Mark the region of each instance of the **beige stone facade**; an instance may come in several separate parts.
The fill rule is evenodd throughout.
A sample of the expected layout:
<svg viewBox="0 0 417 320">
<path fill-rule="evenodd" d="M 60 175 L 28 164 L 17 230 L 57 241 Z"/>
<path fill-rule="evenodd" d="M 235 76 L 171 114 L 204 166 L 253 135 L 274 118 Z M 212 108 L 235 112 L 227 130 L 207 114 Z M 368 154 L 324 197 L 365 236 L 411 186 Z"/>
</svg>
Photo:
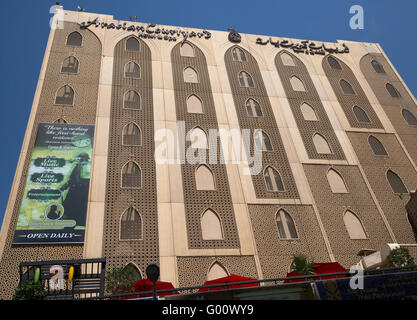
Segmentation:
<svg viewBox="0 0 417 320">
<path fill-rule="evenodd" d="M 337 261 L 347 268 L 359 262 L 358 252 L 363 249 L 379 250 L 385 243 L 396 243 L 409 247 L 412 254 L 416 254 L 415 217 L 409 218 L 405 206 L 417 184 L 417 119 L 417 102 L 378 44 L 343 41 L 324 43 L 326 48 L 350 48 L 342 53 L 302 51 L 265 42 L 270 37 L 242 34 L 240 43 L 229 42 L 228 33 L 114 20 L 112 16 L 83 12 L 63 11 L 64 28 L 51 30 L 27 128 L 0 236 L 0 274 L 9 274 L 0 282 L 0 298 L 10 298 L 18 281 L 18 264 L 23 261 L 106 257 L 108 270 L 132 263 L 143 276 L 148 263 L 160 264 L 162 281 L 170 281 L 176 286 L 196 286 L 215 276 L 235 274 L 261 279 L 283 277 L 288 272 L 293 254 L 302 253 L 318 262 Z M 38 123 L 52 122 L 62 118 L 69 124 L 95 124 L 95 136 L 84 245 L 20 245 L 12 244 Z M 140 238 L 130 239 L 121 236 L 121 222 L 126 211 L 134 209 L 139 214 L 141 225 Z M 261 147 L 262 161 L 260 171 L 252 175 L 247 174 L 251 165 L 243 161 L 232 161 L 226 156 L 253 155 L 257 146 Z M 73 106 L 55 105 L 56 91 L 66 84 L 75 91 Z M 127 165 L 140 171 L 140 185 L 133 187 L 123 185 L 122 176 Z M 260 141 L 233 145 L 234 136 L 243 137 L 243 129 L 252 134 L 259 129 L 263 134 Z M 62 61 L 73 55 L 79 62 L 78 74 L 60 73 Z M 127 127 L 139 129 L 140 143 L 130 146 L 123 135 Z M 76 31 L 82 36 L 82 46 L 66 46 L 67 36 Z M 193 140 L 187 138 L 188 132 L 205 140 L 192 149 Z M 194 163 L 188 163 L 187 150 L 198 152 Z M 302 40 L 277 38 L 271 40 L 299 44 Z M 210 134 L 221 130 L 230 135 L 226 139 Z M 408 192 L 397 192 L 401 182 Z M 81 28 L 80 23 L 93 22 L 88 28 Z M 164 162 L 155 155 L 163 153 Z M 215 156 L 208 158 L 213 148 Z"/>
</svg>

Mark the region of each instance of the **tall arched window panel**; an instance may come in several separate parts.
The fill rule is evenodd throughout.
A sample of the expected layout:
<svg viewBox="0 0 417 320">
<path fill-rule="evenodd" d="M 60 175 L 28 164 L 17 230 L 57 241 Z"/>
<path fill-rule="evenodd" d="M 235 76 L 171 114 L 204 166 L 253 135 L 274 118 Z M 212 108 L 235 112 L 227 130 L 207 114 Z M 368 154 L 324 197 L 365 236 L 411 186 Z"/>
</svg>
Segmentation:
<svg viewBox="0 0 417 320">
<path fill-rule="evenodd" d="M 342 70 L 342 68 L 340 64 L 337 59 L 331 56 L 328 56 L 327 60 L 331 68 L 335 70 Z"/>
<path fill-rule="evenodd" d="M 140 270 L 135 264 L 131 263 L 130 263 L 126 265 L 125 268 L 129 268 L 131 270 L 132 274 L 132 278 L 133 282 L 138 281 L 142 279 L 142 274 Z"/>
<path fill-rule="evenodd" d="M 209 167 L 203 164 L 199 166 L 195 172 L 195 176 L 196 188 L 198 190 L 215 190 L 215 178 L 213 173 L 209 168 Z"/>
<path fill-rule="evenodd" d="M 380 156 L 386 156 L 388 155 L 386 150 L 381 142 L 375 137 L 374 136 L 370 136 L 368 139 L 369 144 L 372 149 L 374 154 Z"/>
<path fill-rule="evenodd" d="M 203 112 L 203 106 L 202 101 L 200 98 L 193 94 L 187 98 L 187 103 L 186 101 L 187 107 L 187 112 L 189 113 L 193 113 L 202 114 Z"/>
<path fill-rule="evenodd" d="M 124 165 L 124 166 L 122 170 L 122 188 L 141 188 L 141 170 L 135 162 L 131 161 Z"/>
<path fill-rule="evenodd" d="M 290 82 L 292 87 L 294 91 L 305 92 L 306 90 L 306 89 L 303 82 L 296 76 L 292 76 L 290 79 Z"/>
<path fill-rule="evenodd" d="M 64 60 L 61 68 L 61 72 L 64 73 L 73 74 L 77 74 L 79 69 L 79 62 L 77 58 L 73 56 L 69 56 Z"/>
<path fill-rule="evenodd" d="M 62 124 L 66 124 L 67 122 L 65 119 L 61 118 L 58 119 L 53 122 L 55 123 Z"/>
<path fill-rule="evenodd" d="M 318 121 L 317 115 L 315 111 L 309 104 L 305 103 L 303 103 L 300 107 L 304 120 L 309 121 Z"/>
<path fill-rule="evenodd" d="M 290 54 L 286 52 L 282 52 L 280 55 L 281 60 L 283 64 L 283 65 L 288 66 L 296 66 L 295 62 L 293 58 Z"/>
<path fill-rule="evenodd" d="M 264 131 L 260 130 L 255 130 L 255 146 L 257 150 L 268 151 L 273 151 L 272 143 L 271 142 L 269 137 Z"/>
<path fill-rule="evenodd" d="M 196 70 L 191 67 L 186 67 L 183 72 L 184 82 L 189 83 L 199 83 L 199 78 Z"/>
<path fill-rule="evenodd" d="M 258 102 L 255 100 L 251 98 L 247 100 L 245 106 L 246 104 L 246 110 L 249 117 L 260 117 L 264 114 L 262 114 L 262 110 Z"/>
<path fill-rule="evenodd" d="M 123 213 L 120 223 L 120 240 L 142 240 L 142 220 L 141 216 L 138 211 L 131 207 Z"/>
<path fill-rule="evenodd" d="M 194 48 L 190 43 L 186 42 L 180 46 L 180 55 L 184 57 L 195 57 L 195 52 Z"/>
<path fill-rule="evenodd" d="M 68 36 L 66 44 L 68 46 L 72 46 L 81 47 L 82 45 L 83 38 L 81 34 L 77 32 L 73 32 Z"/>
<path fill-rule="evenodd" d="M 70 86 L 66 85 L 65 85 L 58 90 L 55 99 L 55 104 L 60 105 L 72 106 L 74 103 L 74 91 Z"/>
<path fill-rule="evenodd" d="M 215 212 L 210 209 L 207 209 L 203 214 L 201 218 L 201 222 L 202 238 L 204 240 L 221 240 L 223 239 L 223 235 L 221 221 L 219 217 Z"/>
<path fill-rule="evenodd" d="M 371 122 L 368 116 L 365 111 L 361 108 L 357 106 L 354 106 L 353 109 L 353 111 L 358 122 L 361 123 L 369 123 Z"/>
<path fill-rule="evenodd" d="M 122 139 L 123 145 L 130 146 L 140 146 L 141 144 L 141 131 L 139 127 L 134 123 L 130 123 L 124 127 L 122 135 Z"/>
<path fill-rule="evenodd" d="M 327 179 L 332 192 L 333 193 L 348 193 L 348 191 L 345 183 L 342 177 L 338 172 L 333 169 L 330 169 L 327 173 Z"/>
<path fill-rule="evenodd" d="M 371 64 L 374 69 L 376 73 L 385 74 L 385 71 L 383 67 L 378 61 L 374 60 L 373 61 L 372 59 Z"/>
<path fill-rule="evenodd" d="M 125 92 L 124 96 L 123 103 L 124 108 L 129 109 L 134 109 L 138 110 L 141 109 L 141 101 L 140 96 L 137 92 L 133 90 L 128 90 L 130 91 Z"/>
<path fill-rule="evenodd" d="M 208 142 L 207 135 L 204 130 L 199 127 L 194 127 L 189 133 L 189 137 L 188 135 L 187 140 L 191 141 L 191 147 L 195 149 L 208 149 Z"/>
<path fill-rule="evenodd" d="M 247 72 L 243 71 L 242 70 L 239 74 L 239 81 L 240 87 L 254 88 L 254 83 L 252 78 Z"/>
<path fill-rule="evenodd" d="M 124 70 L 124 74 L 125 78 L 138 79 L 140 79 L 140 69 L 139 65 L 135 62 L 133 61 L 129 61 L 125 66 Z"/>
<path fill-rule="evenodd" d="M 276 217 L 276 221 L 279 237 L 279 238 L 284 239 L 296 239 L 299 237 L 298 236 L 295 224 L 291 216 L 285 211 L 281 209 L 277 212 Z"/>
<path fill-rule="evenodd" d="M 386 89 L 390 95 L 391 97 L 396 98 L 400 98 L 401 96 L 399 92 L 392 84 L 388 83 L 386 83 Z"/>
<path fill-rule="evenodd" d="M 355 91 L 354 90 L 350 83 L 343 79 L 342 78 L 339 82 L 342 92 L 346 95 L 355 95 Z"/>
<path fill-rule="evenodd" d="M 409 126 L 416 126 L 417 124 L 417 120 L 415 116 L 409 111 L 405 109 L 402 110 L 402 115 L 405 120 Z"/>
<path fill-rule="evenodd" d="M 129 52 L 139 52 L 140 50 L 140 45 L 139 41 L 135 38 L 134 37 L 130 37 L 126 42 L 126 51 Z"/>
<path fill-rule="evenodd" d="M 348 210 L 344 213 L 343 217 L 344 223 L 350 238 L 353 239 L 367 239 L 367 236 L 360 220 L 354 213 Z"/>
<path fill-rule="evenodd" d="M 391 187 L 393 192 L 396 194 L 406 194 L 409 192 L 408 191 L 401 178 L 395 173 L 391 170 L 388 170 L 386 174 L 387 178 L 388 181 Z"/>
<path fill-rule="evenodd" d="M 318 154 L 331 154 L 332 152 L 328 143 L 326 139 L 321 135 L 317 133 L 313 136 L 313 142 L 316 150 Z"/>
<path fill-rule="evenodd" d="M 245 62 L 246 61 L 246 57 L 244 51 L 237 47 L 234 47 L 232 50 L 232 55 L 233 61 Z"/>
<path fill-rule="evenodd" d="M 227 271 L 223 266 L 223 265 L 216 261 L 216 262 L 211 265 L 207 274 L 207 280 L 210 281 L 216 279 L 225 277 L 229 276 L 228 272 Z"/>
<path fill-rule="evenodd" d="M 275 169 L 269 166 L 264 170 L 264 179 L 267 191 L 272 192 L 281 192 L 285 191 L 284 185 L 280 175 Z"/>
</svg>

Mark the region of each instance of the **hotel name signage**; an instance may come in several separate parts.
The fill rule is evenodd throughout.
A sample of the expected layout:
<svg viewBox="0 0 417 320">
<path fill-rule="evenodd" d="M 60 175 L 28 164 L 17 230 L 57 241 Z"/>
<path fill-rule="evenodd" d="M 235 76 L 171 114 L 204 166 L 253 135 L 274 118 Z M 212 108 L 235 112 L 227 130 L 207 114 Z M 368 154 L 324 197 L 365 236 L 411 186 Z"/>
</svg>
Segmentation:
<svg viewBox="0 0 417 320">
<path fill-rule="evenodd" d="M 100 22 L 99 18 L 97 18 L 92 21 L 84 22 L 80 23 L 80 29 L 86 29 L 93 25 L 97 28 L 122 30 L 126 31 L 139 32 L 138 37 L 143 38 L 163 40 L 172 41 L 177 41 L 178 38 L 182 38 L 183 43 L 188 38 L 199 37 L 197 38 L 211 39 L 211 33 L 205 30 L 201 32 L 190 31 L 192 32 L 181 30 L 180 28 L 172 29 L 160 28 L 155 24 L 147 24 L 146 26 L 140 25 L 130 25 L 126 22 L 122 23 L 112 23 Z"/>
<path fill-rule="evenodd" d="M 265 41 L 261 38 L 256 38 L 256 44 L 263 45 L 267 45 L 268 43 L 278 48 L 284 48 L 291 49 L 297 53 L 302 53 L 314 55 L 314 54 L 325 55 L 327 51 L 327 53 L 336 54 L 345 53 L 349 53 L 349 49 L 346 44 L 343 43 L 342 46 L 344 48 L 333 48 L 327 47 L 323 42 L 321 45 L 317 45 L 313 42 L 306 40 L 301 41 L 298 43 L 294 43 L 290 41 L 286 40 L 280 40 L 273 41 L 270 36 L 269 39 Z"/>
</svg>

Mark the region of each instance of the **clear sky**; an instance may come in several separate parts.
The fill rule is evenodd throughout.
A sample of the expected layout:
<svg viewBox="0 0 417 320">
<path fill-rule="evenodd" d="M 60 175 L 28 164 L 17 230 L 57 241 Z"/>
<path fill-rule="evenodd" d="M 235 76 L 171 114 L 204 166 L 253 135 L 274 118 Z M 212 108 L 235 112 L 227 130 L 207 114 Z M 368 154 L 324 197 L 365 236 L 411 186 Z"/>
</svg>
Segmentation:
<svg viewBox="0 0 417 320">
<path fill-rule="evenodd" d="M 83 0 L 79 1 L 61 1 L 64 9 L 76 10 L 77 6 L 84 7 L 86 11 L 113 15 L 115 19 L 129 20 L 129 16 L 138 16 L 138 21 L 142 22 L 225 31 L 229 28 L 235 28 L 238 32 L 263 35 L 323 41 L 349 40 L 381 43 L 382 47 L 414 95 L 417 93 L 417 58 L 416 23 L 417 1 L 413 0 L 313 0 L 238 0 L 181 0 L 169 1 L 163 0 L 151 1 L 129 0 Z M 0 94 L 2 101 L 0 111 L 0 131 L 3 138 L 3 151 L 0 156 L 0 219 L 2 222 L 9 195 L 37 83 L 49 32 L 50 8 L 56 2 L 47 0 L 1 0 L 0 4 L 2 48 L 0 52 L 1 60 Z M 349 25 L 350 17 L 349 10 L 352 5 L 361 5 L 364 10 L 364 30 L 352 30 Z"/>
</svg>

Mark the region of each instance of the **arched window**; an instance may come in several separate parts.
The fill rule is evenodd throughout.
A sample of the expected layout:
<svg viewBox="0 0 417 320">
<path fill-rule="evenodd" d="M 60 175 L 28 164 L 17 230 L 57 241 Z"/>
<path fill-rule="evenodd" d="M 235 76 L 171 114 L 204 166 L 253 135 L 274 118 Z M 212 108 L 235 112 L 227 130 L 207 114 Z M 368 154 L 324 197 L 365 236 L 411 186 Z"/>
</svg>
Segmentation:
<svg viewBox="0 0 417 320">
<path fill-rule="evenodd" d="M 126 268 L 130 268 L 132 271 L 133 276 L 132 277 L 133 282 L 134 282 L 138 281 L 142 279 L 142 274 L 135 264 L 131 263 L 130 263 L 124 267 Z"/>
<path fill-rule="evenodd" d="M 298 236 L 294 222 L 290 215 L 285 211 L 281 209 L 277 212 L 276 216 L 276 220 L 279 237 L 279 238 L 284 239 L 294 239 L 298 238 Z"/>
<path fill-rule="evenodd" d="M 139 52 L 140 50 L 140 45 L 139 41 L 135 38 L 134 37 L 130 37 L 126 42 L 126 51 L 129 52 Z"/>
<path fill-rule="evenodd" d="M 370 120 L 365 111 L 361 108 L 357 106 L 354 106 L 353 109 L 353 111 L 358 122 L 361 123 L 370 123 Z"/>
<path fill-rule="evenodd" d="M 244 51 L 237 47 L 234 47 L 232 50 L 232 55 L 233 61 L 237 61 L 242 62 L 246 61 L 246 57 Z"/>
<path fill-rule="evenodd" d="M 332 169 L 330 169 L 327 173 L 327 179 L 331 189 L 332 193 L 348 193 L 348 191 L 343 179 L 339 173 Z"/>
<path fill-rule="evenodd" d="M 209 281 L 220 278 L 226 277 L 229 275 L 227 271 L 219 262 L 214 262 L 216 263 L 213 263 L 208 272 L 207 276 L 207 280 Z"/>
<path fill-rule="evenodd" d="M 340 86 L 342 90 L 343 93 L 347 95 L 355 95 L 355 92 L 353 88 L 350 83 L 343 79 L 341 79 L 340 82 Z"/>
<path fill-rule="evenodd" d="M 77 32 L 73 32 L 68 36 L 66 44 L 68 46 L 78 46 L 78 47 L 82 46 L 82 35 L 79 33 Z"/>
<path fill-rule="evenodd" d="M 397 174 L 390 170 L 388 170 L 386 175 L 389 183 L 394 193 L 399 194 L 404 194 L 408 193 L 408 191 L 406 187 L 403 183 L 402 180 Z"/>
<path fill-rule="evenodd" d="M 62 73 L 76 74 L 78 73 L 79 63 L 79 62 L 76 57 L 72 56 L 68 57 L 63 61 L 63 62 L 61 70 Z"/>
<path fill-rule="evenodd" d="M 62 124 L 66 124 L 67 122 L 65 119 L 61 118 L 58 119 L 53 122 L 55 123 Z"/>
<path fill-rule="evenodd" d="M 409 111 L 405 109 L 402 110 L 402 115 L 407 123 L 408 125 L 412 126 L 416 126 L 417 124 L 417 120 L 415 116 Z"/>
<path fill-rule="evenodd" d="M 63 105 L 72 106 L 74 102 L 74 91 L 70 86 L 66 85 L 62 87 L 57 91 L 57 92 L 55 100 L 55 104 L 59 105 Z"/>
<path fill-rule="evenodd" d="M 130 91 L 125 92 L 124 97 L 124 108 L 129 109 L 141 109 L 140 100 L 140 96 L 137 92 L 133 90 L 128 90 Z"/>
<path fill-rule="evenodd" d="M 195 173 L 196 187 L 197 190 L 215 190 L 215 181 L 214 176 L 212 172 L 207 166 L 203 164 L 198 167 Z"/>
<path fill-rule="evenodd" d="M 330 147 L 328 143 L 324 137 L 317 133 L 313 136 L 313 142 L 315 146 L 317 153 L 322 154 L 330 154 L 332 153 Z"/>
<path fill-rule="evenodd" d="M 308 104 L 307 103 L 303 103 L 300 108 L 304 118 L 304 120 L 311 121 L 318 121 L 318 119 L 315 110 Z"/>
<path fill-rule="evenodd" d="M 122 188 L 141 188 L 141 171 L 138 165 L 132 161 L 131 161 L 124 165 L 124 166 L 122 170 Z"/>
<path fill-rule="evenodd" d="M 190 131 L 188 139 L 191 141 L 191 147 L 195 149 L 208 149 L 207 136 L 205 132 L 205 131 L 198 127 L 196 127 Z"/>
<path fill-rule="evenodd" d="M 180 46 L 180 55 L 186 57 L 195 57 L 194 47 L 190 44 L 187 41 Z"/>
<path fill-rule="evenodd" d="M 388 155 L 383 145 L 378 139 L 373 136 L 370 136 L 368 140 L 369 143 L 375 155 L 383 156 L 387 156 Z"/>
<path fill-rule="evenodd" d="M 286 66 L 295 66 L 295 64 L 294 60 L 290 54 L 286 52 L 282 52 L 280 56 L 282 63 Z"/>
<path fill-rule="evenodd" d="M 386 89 L 391 96 L 391 97 L 396 98 L 402 97 L 401 96 L 399 92 L 392 84 L 388 83 L 386 85 Z"/>
<path fill-rule="evenodd" d="M 121 218 L 120 235 L 120 240 L 142 240 L 142 220 L 140 215 L 135 209 L 131 207 L 123 213 Z"/>
<path fill-rule="evenodd" d="M 183 72 L 184 82 L 189 83 L 199 83 L 199 80 L 197 72 L 191 67 L 186 67 Z"/>
<path fill-rule="evenodd" d="M 188 97 L 187 102 L 187 112 L 190 113 L 199 113 L 199 114 L 203 113 L 203 109 L 202 102 L 196 95 L 192 95 Z"/>
<path fill-rule="evenodd" d="M 255 133 L 255 148 L 256 146 L 257 150 L 268 151 L 273 151 L 273 148 L 269 137 L 266 133 L 261 130 L 256 130 Z"/>
<path fill-rule="evenodd" d="M 125 66 L 124 71 L 125 78 L 139 79 L 140 77 L 140 68 L 138 64 L 133 61 L 129 61 Z"/>
<path fill-rule="evenodd" d="M 303 83 L 298 77 L 294 76 L 293 75 L 290 79 L 290 82 L 292 87 L 294 91 L 304 92 L 306 91 L 305 87 Z"/>
<path fill-rule="evenodd" d="M 344 214 L 343 218 L 345 226 L 351 239 L 367 239 L 367 237 L 361 222 L 357 216 L 352 212 L 348 210 L 344 213 Z"/>
<path fill-rule="evenodd" d="M 246 101 L 246 110 L 249 117 L 260 117 L 263 115 L 262 112 L 261 108 L 258 102 L 251 98 Z"/>
<path fill-rule="evenodd" d="M 140 146 L 141 144 L 141 132 L 139 128 L 136 124 L 132 123 L 129 123 L 129 124 L 125 126 L 123 130 L 122 137 L 123 145 L 130 146 Z"/>
<path fill-rule="evenodd" d="M 220 218 L 218 216 L 215 212 L 210 209 L 207 209 L 203 214 L 201 218 L 202 239 L 205 240 L 222 240 L 223 236 Z"/>
<path fill-rule="evenodd" d="M 385 72 L 384 68 L 383 67 L 378 61 L 374 60 L 373 59 L 371 63 L 375 71 L 375 72 L 384 74 Z"/>
<path fill-rule="evenodd" d="M 251 76 L 246 72 L 245 71 L 241 71 L 239 74 L 239 79 L 240 87 L 248 87 L 252 88 L 254 87 L 254 83 Z"/>
<path fill-rule="evenodd" d="M 337 70 L 342 70 L 341 66 L 337 59 L 331 56 L 328 56 L 327 60 L 331 68 Z"/>
<path fill-rule="evenodd" d="M 265 169 L 264 174 L 264 178 L 267 190 L 267 191 L 274 192 L 285 191 L 283 183 L 280 175 L 276 170 L 269 166 Z"/>
</svg>

